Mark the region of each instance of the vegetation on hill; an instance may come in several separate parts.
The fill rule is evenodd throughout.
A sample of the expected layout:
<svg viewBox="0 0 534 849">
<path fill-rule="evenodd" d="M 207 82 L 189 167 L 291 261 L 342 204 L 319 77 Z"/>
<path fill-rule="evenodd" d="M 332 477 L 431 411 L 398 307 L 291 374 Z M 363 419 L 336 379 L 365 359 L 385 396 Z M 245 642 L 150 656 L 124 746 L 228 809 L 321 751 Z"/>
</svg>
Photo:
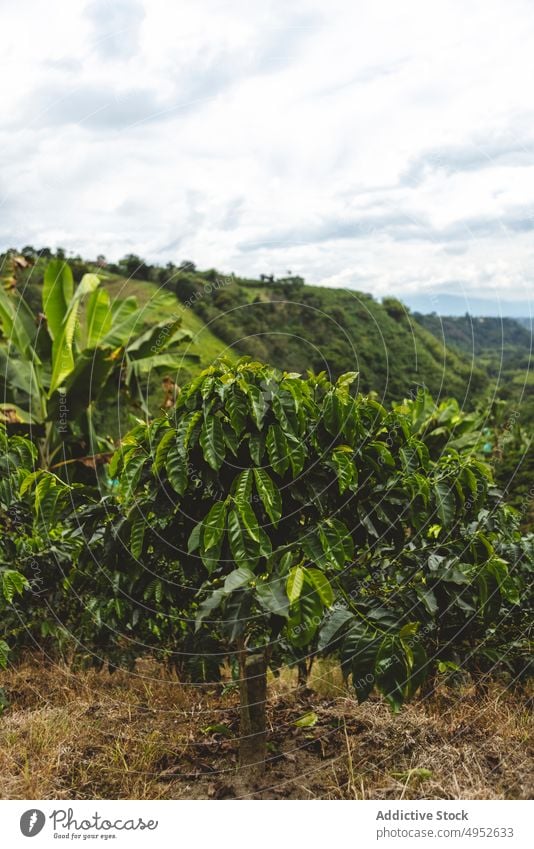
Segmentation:
<svg viewBox="0 0 534 849">
<path fill-rule="evenodd" d="M 533 341 L 530 328 L 518 320 L 507 317 L 478 317 L 467 314 L 463 316 L 440 316 L 435 313 L 425 315 L 416 312 L 412 315 L 416 321 L 432 333 L 436 338 L 441 339 L 447 347 L 451 347 L 477 359 L 485 365 L 493 377 L 512 369 L 528 369 L 531 365 Z"/>
<path fill-rule="evenodd" d="M 266 274 L 255 280 L 220 274 L 213 269 L 201 271 L 191 263 L 152 265 L 132 253 L 117 263 L 108 263 L 101 255 L 92 263 L 75 256 L 67 258 L 60 248 L 53 259 L 68 263 L 75 282 L 80 283 L 84 275 L 96 273 L 101 280 L 101 290 L 108 293 L 112 310 L 116 310 L 124 299 L 137 302 L 134 331 L 140 334 L 170 320 L 182 323 L 182 356 L 174 361 L 174 369 L 158 368 L 146 376 L 141 406 L 122 400 L 121 405 L 97 404 L 92 417 L 96 436 L 107 445 L 133 426 L 143 407 L 153 416 L 173 402 L 181 387 L 221 355 L 233 360 L 244 354 L 299 373 L 324 371 L 333 378 L 348 370 L 358 370 L 357 389 L 373 393 L 386 404 L 412 396 L 423 386 L 437 399 L 456 396 L 462 409 L 480 411 L 479 426 L 485 421 L 499 485 L 522 511 L 526 528 L 534 521 L 531 477 L 533 461 L 529 437 L 534 419 L 534 381 L 530 368 L 531 331 L 510 319 L 453 318 L 412 314 L 396 298 L 386 298 L 380 303 L 365 293 L 307 285 L 300 276 L 291 275 L 278 279 Z M 22 296 L 37 323 L 42 312 L 43 284 L 47 262 L 54 256 L 47 247 L 38 251 L 28 245 L 22 252 L 8 251 L 0 259 L 5 288 L 12 297 Z M 4 387 L 4 401 L 15 402 Z"/>
<path fill-rule="evenodd" d="M 359 371 L 358 388 L 363 392 L 376 391 L 382 400 L 397 400 L 424 384 L 434 396 L 454 395 L 470 407 L 488 385 L 488 375 L 462 353 L 447 348 L 442 341 L 415 321 L 403 304 L 391 297 L 379 303 L 370 295 L 360 292 L 306 285 L 301 277 L 292 275 L 279 279 L 264 275 L 258 280 L 218 274 L 214 269 L 200 271 L 191 263 L 161 267 L 148 264 L 136 255 L 129 255 L 120 263 L 85 263 L 79 258 L 69 259 L 75 279 L 88 272 L 97 272 L 113 298 L 131 294 L 137 297 L 147 319 L 167 319 L 170 311 L 177 311 L 182 318 L 183 328 L 194 332 L 189 352 L 200 354 L 202 367 L 221 354 L 247 355 L 278 367 L 303 373 L 326 371 L 333 379 L 348 370 Z M 19 286 L 37 311 L 45 261 L 36 253 L 26 249 L 29 265 L 19 276 Z M 196 369 L 186 365 L 178 380 L 193 376 Z"/>
<path fill-rule="evenodd" d="M 487 384 L 487 375 L 461 354 L 449 350 L 429 332 L 412 319 L 407 308 L 391 297 L 380 304 L 370 295 L 354 291 L 304 285 L 301 279 L 293 277 L 271 282 L 243 280 L 235 277 L 219 278 L 220 286 L 214 291 L 208 279 L 198 273 L 177 274 L 175 290 L 225 343 L 254 358 L 302 373 L 326 371 L 333 379 L 349 369 L 358 371 L 358 387 L 362 392 L 375 391 L 386 401 L 397 399 L 424 384 L 434 395 L 453 394 L 471 404 Z M 210 286 L 210 297 L 203 295 Z"/>
</svg>

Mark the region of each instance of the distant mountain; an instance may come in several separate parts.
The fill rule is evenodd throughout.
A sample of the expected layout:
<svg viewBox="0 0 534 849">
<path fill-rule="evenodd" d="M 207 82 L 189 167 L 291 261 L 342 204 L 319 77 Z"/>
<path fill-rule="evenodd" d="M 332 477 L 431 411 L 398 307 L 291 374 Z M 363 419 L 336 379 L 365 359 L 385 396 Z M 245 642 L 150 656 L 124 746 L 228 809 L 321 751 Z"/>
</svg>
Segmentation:
<svg viewBox="0 0 534 849">
<path fill-rule="evenodd" d="M 484 297 L 472 296 L 468 293 L 459 295 L 450 293 L 403 295 L 404 302 L 413 310 L 423 313 L 434 313 L 444 316 L 456 316 L 468 314 L 474 316 L 524 318 L 528 319 L 534 317 L 534 289 L 532 300 L 515 301 L 490 297 Z"/>
<path fill-rule="evenodd" d="M 441 341 L 446 347 L 460 351 L 469 356 L 480 365 L 486 367 L 490 375 L 498 375 L 504 371 L 522 369 L 532 370 L 534 358 L 534 347 L 531 322 L 527 319 L 517 319 L 486 316 L 465 315 L 461 316 L 446 316 L 413 312 L 413 318 Z"/>
</svg>

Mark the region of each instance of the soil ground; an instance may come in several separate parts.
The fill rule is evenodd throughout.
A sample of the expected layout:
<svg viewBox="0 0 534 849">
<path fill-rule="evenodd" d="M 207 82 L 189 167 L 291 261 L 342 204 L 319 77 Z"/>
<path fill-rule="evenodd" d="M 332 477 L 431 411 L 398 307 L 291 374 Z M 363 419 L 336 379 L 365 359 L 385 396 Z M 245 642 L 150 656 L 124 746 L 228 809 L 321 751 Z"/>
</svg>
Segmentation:
<svg viewBox="0 0 534 849">
<path fill-rule="evenodd" d="M 184 685 L 156 664 L 140 663 L 135 673 L 77 672 L 34 658 L 2 674 L 0 682 L 10 703 L 0 717 L 0 797 L 4 799 L 121 799 L 220 799 L 235 798 L 290 799 L 475 799 L 531 799 L 534 793 L 532 702 L 524 692 L 512 691 L 495 682 L 451 688 L 441 687 L 431 695 L 410 703 L 395 717 L 381 699 L 373 699 L 360 706 L 331 669 L 316 673 L 310 690 L 299 690 L 290 673 L 269 684 L 269 763 L 261 784 L 245 785 L 236 770 L 238 738 L 238 698 L 234 687 Z"/>
</svg>

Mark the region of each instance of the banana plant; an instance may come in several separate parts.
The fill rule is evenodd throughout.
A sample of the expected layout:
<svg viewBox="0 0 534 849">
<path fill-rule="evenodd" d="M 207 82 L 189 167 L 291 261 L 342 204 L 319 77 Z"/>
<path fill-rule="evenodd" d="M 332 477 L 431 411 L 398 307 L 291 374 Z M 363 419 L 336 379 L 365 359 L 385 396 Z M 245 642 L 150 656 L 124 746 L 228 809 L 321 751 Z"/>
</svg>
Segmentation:
<svg viewBox="0 0 534 849">
<path fill-rule="evenodd" d="M 94 424 L 94 410 L 118 400 L 119 395 L 133 404 L 143 415 L 148 415 L 147 388 L 150 375 L 176 372 L 184 360 L 193 357 L 180 352 L 180 344 L 189 338 L 178 317 L 156 323 L 147 330 L 140 321 L 138 301 L 133 297 L 113 301 L 96 274 L 85 274 L 76 288 L 70 266 L 62 260 L 53 260 L 47 265 L 42 288 L 42 311 L 36 316 L 16 288 L 0 288 L 0 361 L 4 420 L 13 423 L 24 421 L 37 430 L 44 427 L 44 437 L 40 444 L 42 463 L 46 468 L 70 457 L 96 454 L 114 448 L 108 437 L 97 434 Z"/>
</svg>

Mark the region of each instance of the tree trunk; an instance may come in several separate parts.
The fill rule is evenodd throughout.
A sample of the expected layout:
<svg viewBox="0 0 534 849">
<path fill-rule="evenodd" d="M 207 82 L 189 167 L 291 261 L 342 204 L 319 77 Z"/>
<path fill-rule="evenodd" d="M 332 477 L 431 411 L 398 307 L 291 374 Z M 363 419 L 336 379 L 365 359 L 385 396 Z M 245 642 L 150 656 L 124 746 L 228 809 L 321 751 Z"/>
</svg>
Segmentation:
<svg viewBox="0 0 534 849">
<path fill-rule="evenodd" d="M 297 668 L 298 673 L 297 686 L 301 696 L 304 696 L 312 692 L 309 686 L 310 678 L 314 660 L 314 656 L 310 656 L 308 659 L 304 658 L 298 661 Z"/>
<path fill-rule="evenodd" d="M 297 669 L 298 671 L 298 677 L 297 681 L 299 690 L 306 690 L 308 681 L 308 671 L 307 664 L 305 658 L 298 661 Z"/>
<path fill-rule="evenodd" d="M 266 661 L 263 654 L 257 654 L 247 655 L 243 651 L 240 655 L 240 732 L 239 763 L 240 769 L 245 771 L 249 778 L 259 777 L 265 772 L 266 742 L 266 700 L 267 688 Z"/>
</svg>

